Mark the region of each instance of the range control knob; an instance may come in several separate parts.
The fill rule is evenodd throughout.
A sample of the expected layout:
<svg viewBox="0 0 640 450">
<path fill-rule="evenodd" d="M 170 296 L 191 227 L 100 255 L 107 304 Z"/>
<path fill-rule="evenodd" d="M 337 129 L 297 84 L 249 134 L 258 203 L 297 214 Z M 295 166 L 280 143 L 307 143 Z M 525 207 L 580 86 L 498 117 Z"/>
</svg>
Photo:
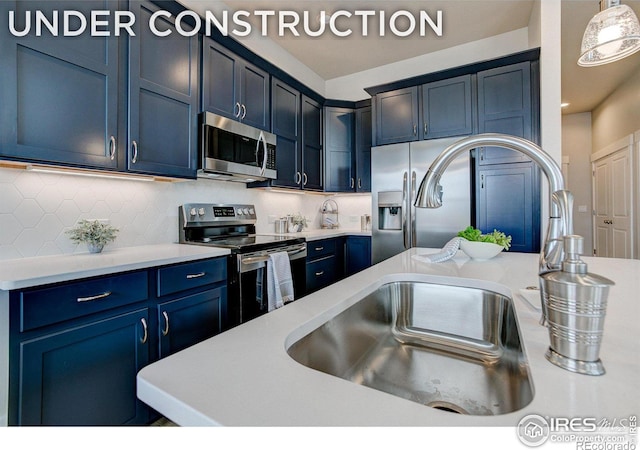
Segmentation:
<svg viewBox="0 0 640 450">
<path fill-rule="evenodd" d="M 197 213 L 196 208 L 191 208 L 189 213 L 190 215 L 191 216 L 195 216 Z"/>
<path fill-rule="evenodd" d="M 248 208 L 244 208 L 243 211 L 245 215 L 248 215 L 249 214 L 249 210 Z"/>
<path fill-rule="evenodd" d="M 242 215 L 243 213 L 242 209 L 241 208 L 237 208 L 236 212 L 238 216 L 239 215 Z"/>
<path fill-rule="evenodd" d="M 255 213 L 254 209 L 253 208 L 249 208 L 249 213 L 250 215 L 254 215 Z"/>
<path fill-rule="evenodd" d="M 200 216 L 204 216 L 205 214 L 205 209 L 203 208 L 199 208 L 198 211 L 198 215 Z"/>
</svg>

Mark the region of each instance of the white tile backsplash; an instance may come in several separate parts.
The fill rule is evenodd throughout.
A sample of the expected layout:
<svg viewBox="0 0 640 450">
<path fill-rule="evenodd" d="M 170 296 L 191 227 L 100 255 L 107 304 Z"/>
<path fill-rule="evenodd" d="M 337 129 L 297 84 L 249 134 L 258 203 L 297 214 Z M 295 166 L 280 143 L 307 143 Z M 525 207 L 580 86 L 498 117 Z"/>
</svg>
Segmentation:
<svg viewBox="0 0 640 450">
<path fill-rule="evenodd" d="M 194 202 L 227 203 L 247 203 L 255 205 L 258 218 L 256 228 L 259 233 L 274 232 L 274 224 L 269 222 L 269 217 L 300 213 L 307 217 L 310 229 L 320 229 L 321 205 L 330 195 L 302 194 L 248 188 L 242 183 L 202 180 L 171 183 L 109 179 L 59 174 L 37 173 L 16 169 L 0 168 L 0 260 L 36 256 L 61 254 L 87 251 L 85 246 L 72 243 L 64 233 L 81 219 L 108 219 L 112 225 L 120 229 L 118 237 L 108 248 L 176 242 L 178 237 L 178 206 L 183 203 Z M 338 203 L 340 227 L 346 229 L 360 229 L 359 215 L 371 213 L 371 196 L 366 194 L 339 194 L 331 197 Z"/>
</svg>

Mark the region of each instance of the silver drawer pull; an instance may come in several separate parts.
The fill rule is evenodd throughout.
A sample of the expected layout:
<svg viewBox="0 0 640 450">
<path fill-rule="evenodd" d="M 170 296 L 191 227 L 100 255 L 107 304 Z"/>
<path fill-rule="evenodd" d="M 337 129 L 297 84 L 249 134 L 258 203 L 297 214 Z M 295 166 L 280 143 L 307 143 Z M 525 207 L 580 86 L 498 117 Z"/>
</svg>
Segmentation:
<svg viewBox="0 0 640 450">
<path fill-rule="evenodd" d="M 321 272 L 316 272 L 315 274 L 316 276 L 320 276 L 324 274 L 324 271 L 319 271 Z"/>
<path fill-rule="evenodd" d="M 162 314 L 165 320 L 165 326 L 163 330 L 162 329 L 162 334 L 163 336 L 167 336 L 169 332 L 169 319 L 168 315 L 166 311 L 163 311 Z"/>
<path fill-rule="evenodd" d="M 187 274 L 186 277 L 188 279 L 193 279 L 202 277 L 206 275 L 206 272 L 199 272 L 201 273 L 193 274 Z"/>
<path fill-rule="evenodd" d="M 141 338 L 141 343 L 144 344 L 147 342 L 148 336 L 148 328 L 147 323 L 145 318 L 141 318 L 141 321 L 143 328 L 144 333 L 142 339 Z"/>
<path fill-rule="evenodd" d="M 77 302 L 87 302 L 105 298 L 111 295 L 113 293 L 110 291 L 108 291 L 101 294 L 96 295 L 87 297 L 81 297 L 77 298 Z"/>
<path fill-rule="evenodd" d="M 315 247 L 315 251 L 320 251 L 324 249 L 324 247 Z"/>
</svg>

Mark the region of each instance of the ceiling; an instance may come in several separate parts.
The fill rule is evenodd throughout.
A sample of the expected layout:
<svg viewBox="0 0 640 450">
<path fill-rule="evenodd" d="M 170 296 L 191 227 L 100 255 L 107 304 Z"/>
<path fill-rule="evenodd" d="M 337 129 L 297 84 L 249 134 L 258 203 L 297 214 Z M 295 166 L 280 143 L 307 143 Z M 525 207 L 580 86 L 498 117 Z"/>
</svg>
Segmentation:
<svg viewBox="0 0 640 450">
<path fill-rule="evenodd" d="M 279 45 L 325 80 L 355 73 L 375 67 L 515 30 L 528 26 L 535 0 L 424 0 L 418 1 L 388 0 L 225 0 L 224 4 L 235 10 L 291 10 L 299 12 L 309 11 L 311 17 L 317 17 L 320 10 L 331 13 L 340 9 L 355 10 L 385 10 L 388 18 L 395 11 L 406 10 L 416 14 L 421 10 L 425 10 L 435 17 L 435 10 L 443 10 L 444 31 L 442 38 L 429 33 L 426 38 L 420 36 L 401 38 L 388 33 L 383 38 L 373 34 L 363 38 L 357 21 L 347 23 L 355 31 L 348 38 L 339 38 L 328 32 L 320 37 L 293 37 L 289 32 L 282 37 L 270 31 L 269 38 Z M 582 68 L 576 62 L 579 54 L 582 35 L 589 20 L 598 10 L 598 0 L 562 0 L 562 101 L 571 103 L 569 107 L 563 109 L 564 114 L 590 111 L 596 106 L 633 72 L 640 69 L 640 52 L 623 60 L 600 67 Z M 201 7 L 207 3 L 221 5 L 219 0 L 182 0 L 186 6 L 196 3 Z M 623 4 L 630 5 L 640 18 L 640 0 L 622 0 Z M 257 30 L 259 25 L 257 16 L 253 24 Z"/>
</svg>

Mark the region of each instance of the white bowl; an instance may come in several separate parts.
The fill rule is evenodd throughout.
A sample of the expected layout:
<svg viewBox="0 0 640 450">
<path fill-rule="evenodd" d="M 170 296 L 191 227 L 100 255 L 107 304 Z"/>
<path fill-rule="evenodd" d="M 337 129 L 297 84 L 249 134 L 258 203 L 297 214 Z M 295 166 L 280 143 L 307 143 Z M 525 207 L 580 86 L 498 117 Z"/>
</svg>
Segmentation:
<svg viewBox="0 0 640 450">
<path fill-rule="evenodd" d="M 499 254 L 503 249 L 503 247 L 497 244 L 485 242 L 471 241 L 461 239 L 460 246 L 461 250 L 471 258 L 478 260 L 487 260 L 492 258 Z"/>
</svg>

